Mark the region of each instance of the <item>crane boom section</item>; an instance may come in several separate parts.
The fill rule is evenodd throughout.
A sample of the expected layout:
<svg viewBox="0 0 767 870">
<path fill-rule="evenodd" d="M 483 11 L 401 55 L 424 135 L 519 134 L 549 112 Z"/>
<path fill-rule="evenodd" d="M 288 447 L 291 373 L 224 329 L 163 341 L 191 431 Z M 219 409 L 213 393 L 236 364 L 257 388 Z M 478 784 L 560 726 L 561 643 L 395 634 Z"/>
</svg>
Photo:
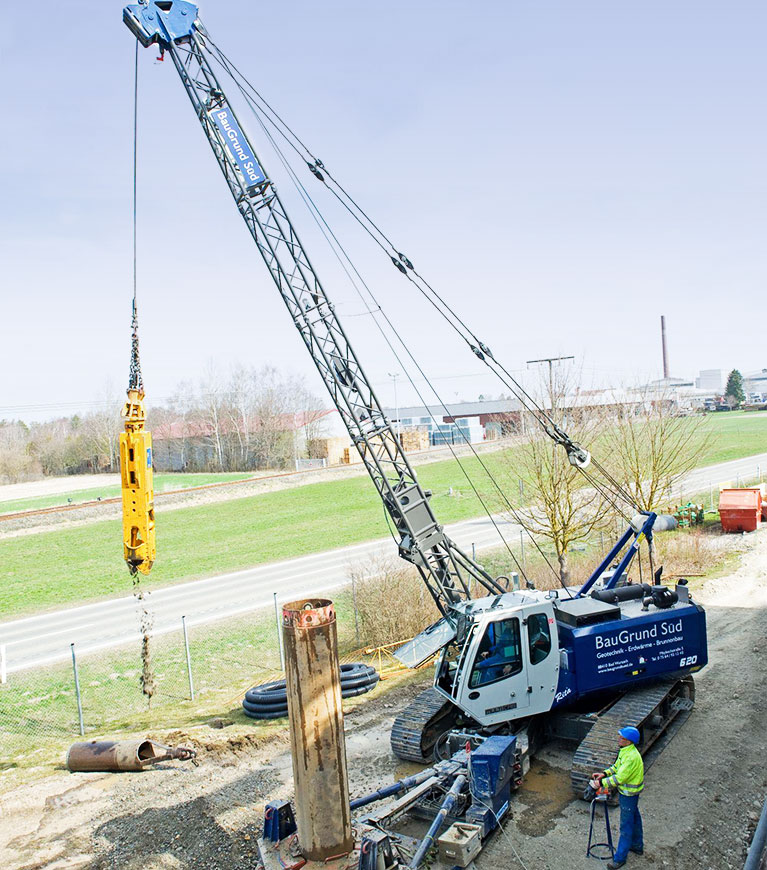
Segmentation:
<svg viewBox="0 0 767 870">
<path fill-rule="evenodd" d="M 124 21 L 145 47 L 156 41 L 171 57 L 239 211 L 318 370 L 395 527 L 400 555 L 417 567 L 440 611 L 447 616 L 452 605 L 471 597 L 469 581 L 473 580 L 491 592 L 504 590 L 445 534 L 430 506 L 428 495 L 422 488 L 343 329 L 272 182 L 244 132 L 209 62 L 204 29 L 197 16 L 197 9 L 192 3 L 157 1 L 124 8 Z"/>
</svg>

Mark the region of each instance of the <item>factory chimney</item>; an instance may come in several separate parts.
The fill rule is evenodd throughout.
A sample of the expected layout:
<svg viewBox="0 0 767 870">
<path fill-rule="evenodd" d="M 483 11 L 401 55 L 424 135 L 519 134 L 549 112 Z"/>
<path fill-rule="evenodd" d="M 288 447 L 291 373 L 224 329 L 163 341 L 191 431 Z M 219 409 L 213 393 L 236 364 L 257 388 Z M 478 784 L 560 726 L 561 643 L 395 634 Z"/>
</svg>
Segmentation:
<svg viewBox="0 0 767 870">
<path fill-rule="evenodd" d="M 668 380 L 669 373 L 666 334 L 665 317 L 661 314 L 661 329 L 662 347 L 663 369 L 663 378 Z"/>
</svg>

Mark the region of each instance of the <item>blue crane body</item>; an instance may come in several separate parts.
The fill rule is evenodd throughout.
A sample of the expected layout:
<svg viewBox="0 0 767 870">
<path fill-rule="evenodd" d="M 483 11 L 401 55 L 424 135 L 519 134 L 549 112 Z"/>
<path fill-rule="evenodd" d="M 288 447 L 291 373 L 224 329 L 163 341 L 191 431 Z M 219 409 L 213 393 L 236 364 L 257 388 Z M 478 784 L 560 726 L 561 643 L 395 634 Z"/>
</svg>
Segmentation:
<svg viewBox="0 0 767 870">
<path fill-rule="evenodd" d="M 157 44 L 172 60 L 236 204 L 393 524 L 400 556 L 416 567 L 443 618 L 396 652 L 401 661 L 415 667 L 437 653 L 434 685 L 397 717 L 392 733 L 392 749 L 405 760 L 429 760 L 442 741 L 456 743 L 473 734 L 504 733 L 515 734 L 517 783 L 542 732 L 580 739 L 573 766 L 573 786 L 579 790 L 592 770 L 611 761 L 601 735 L 621 723 L 641 727 L 643 752 L 690 711 L 695 693 L 691 675 L 707 663 L 705 614 L 682 582 L 673 590 L 661 585 L 659 573 L 652 584 L 630 584 L 626 574 L 643 540 L 651 546 L 654 532 L 669 526 L 668 520 L 651 512 L 640 512 L 584 585 L 555 591 L 510 590 L 503 578 L 494 578 L 451 540 L 437 518 L 358 358 L 264 167 L 226 96 L 211 63 L 210 42 L 195 5 L 184 0 L 150 0 L 123 8 L 123 20 L 144 47 Z M 583 469 L 592 458 L 551 420 L 542 427 L 566 452 L 571 466 Z M 490 350 L 482 343 L 470 347 L 478 357 L 495 361 Z M 391 257 L 399 272 L 414 268 L 403 254 Z M 309 170 L 322 181 L 319 160 Z"/>
<path fill-rule="evenodd" d="M 575 698 L 606 689 L 627 689 L 642 682 L 665 677 L 680 677 L 707 664 L 706 624 L 704 610 L 692 602 L 676 605 L 673 609 L 646 613 L 641 612 L 641 602 L 634 601 L 619 607 L 620 613 L 605 615 L 604 621 L 581 627 L 576 627 L 558 620 L 557 624 L 560 632 L 561 668 L 553 709 Z"/>
</svg>

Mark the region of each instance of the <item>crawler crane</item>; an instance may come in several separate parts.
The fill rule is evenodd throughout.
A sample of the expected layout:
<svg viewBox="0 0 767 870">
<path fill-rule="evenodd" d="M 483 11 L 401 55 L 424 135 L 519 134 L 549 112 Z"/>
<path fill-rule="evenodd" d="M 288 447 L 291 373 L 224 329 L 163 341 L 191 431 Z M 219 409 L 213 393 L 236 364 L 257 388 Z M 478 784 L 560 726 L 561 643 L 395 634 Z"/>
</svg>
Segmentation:
<svg viewBox="0 0 767 870">
<path fill-rule="evenodd" d="M 628 722 L 641 728 L 643 752 L 674 728 L 691 709 L 695 691 L 691 674 L 707 664 L 705 613 L 682 583 L 672 590 L 656 583 L 625 585 L 626 572 L 642 541 L 649 541 L 666 520 L 651 512 L 638 514 L 584 586 L 552 591 L 510 590 L 506 582 L 492 577 L 446 534 L 412 468 L 264 166 L 257 155 L 215 73 L 210 39 L 193 4 L 182 0 L 155 0 L 123 8 L 124 22 L 144 47 L 156 44 L 176 70 L 234 200 L 394 526 L 400 556 L 416 567 L 443 618 L 397 652 L 401 660 L 413 667 L 438 653 L 434 685 L 397 718 L 392 733 L 392 750 L 402 758 L 417 761 L 429 760 L 434 752 L 493 734 L 516 735 L 515 784 L 520 781 L 538 742 L 548 733 L 580 740 L 573 762 L 573 786 L 581 791 L 590 772 L 608 764 L 614 756 L 614 728 Z M 573 467 L 587 468 L 591 456 L 550 420 L 543 427 L 563 447 Z M 489 348 L 480 343 L 470 347 L 479 358 L 497 364 Z M 405 275 L 413 264 L 402 254 L 392 259 Z M 308 168 L 321 175 L 323 167 L 318 162 Z M 482 596 L 472 598 L 471 588 L 482 590 Z"/>
</svg>

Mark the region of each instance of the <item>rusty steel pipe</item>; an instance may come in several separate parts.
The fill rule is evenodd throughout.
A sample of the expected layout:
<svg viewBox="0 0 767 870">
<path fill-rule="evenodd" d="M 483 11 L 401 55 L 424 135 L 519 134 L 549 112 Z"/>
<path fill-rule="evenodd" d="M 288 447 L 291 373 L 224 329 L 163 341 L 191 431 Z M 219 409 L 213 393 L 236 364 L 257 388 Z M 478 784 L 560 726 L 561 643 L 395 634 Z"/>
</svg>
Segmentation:
<svg viewBox="0 0 767 870">
<path fill-rule="evenodd" d="M 332 602 L 325 599 L 306 599 L 283 605 L 283 635 L 285 654 L 288 709 L 290 728 L 298 838 L 304 854 L 309 860 L 320 861 L 350 852 L 353 847 L 350 804 L 345 746 L 335 610 Z"/>
<path fill-rule="evenodd" d="M 72 745 L 67 753 L 66 766 L 72 772 L 101 771 L 139 771 L 152 764 L 172 759 L 183 760 L 192 760 L 195 756 L 195 752 L 184 747 L 172 748 L 147 739 L 125 741 L 99 741 L 79 742 Z"/>
</svg>

